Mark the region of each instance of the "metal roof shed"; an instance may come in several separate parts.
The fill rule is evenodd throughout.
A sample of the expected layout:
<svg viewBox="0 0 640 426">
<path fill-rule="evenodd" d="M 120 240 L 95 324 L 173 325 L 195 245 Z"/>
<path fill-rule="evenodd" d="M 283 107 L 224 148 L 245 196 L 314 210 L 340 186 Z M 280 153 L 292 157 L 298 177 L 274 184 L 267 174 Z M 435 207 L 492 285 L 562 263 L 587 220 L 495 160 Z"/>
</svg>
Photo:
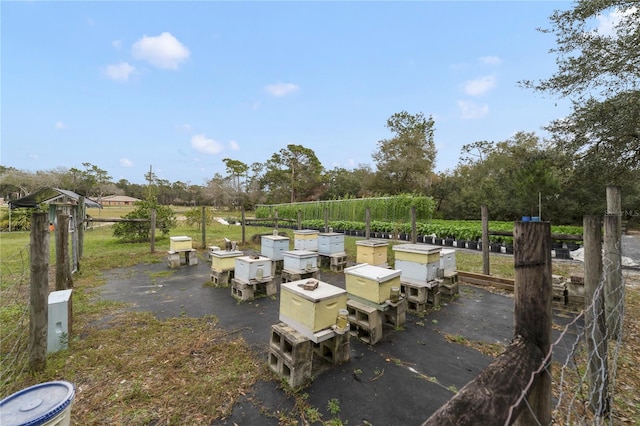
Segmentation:
<svg viewBox="0 0 640 426">
<path fill-rule="evenodd" d="M 60 189 L 59 188 L 47 187 L 48 188 L 43 188 L 27 196 L 16 200 L 9 201 L 9 206 L 11 209 L 16 208 L 35 208 L 42 203 L 60 205 L 77 206 L 82 196 L 72 191 Z M 92 208 L 102 208 L 101 204 L 89 198 L 85 197 L 85 207 Z"/>
</svg>

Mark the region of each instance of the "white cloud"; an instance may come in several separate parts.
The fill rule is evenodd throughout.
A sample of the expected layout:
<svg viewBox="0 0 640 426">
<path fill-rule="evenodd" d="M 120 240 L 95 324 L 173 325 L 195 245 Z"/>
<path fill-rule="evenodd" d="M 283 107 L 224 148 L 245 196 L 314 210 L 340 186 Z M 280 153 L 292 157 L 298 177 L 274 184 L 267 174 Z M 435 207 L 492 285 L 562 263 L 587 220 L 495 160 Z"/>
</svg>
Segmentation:
<svg viewBox="0 0 640 426">
<path fill-rule="evenodd" d="M 237 151 L 241 148 L 240 147 L 237 141 L 233 140 L 232 139 L 229 143 L 230 150 Z"/>
<path fill-rule="evenodd" d="M 223 145 L 213 139 L 207 137 L 203 134 L 202 134 L 192 136 L 191 140 L 191 144 L 192 148 L 201 153 L 214 155 L 220 153 L 223 149 Z"/>
<path fill-rule="evenodd" d="M 623 11 L 616 9 L 612 11 L 607 14 L 599 14 L 596 18 L 598 22 L 595 31 L 597 34 L 605 36 L 616 36 L 616 28 L 624 18 L 637 13 L 637 7 L 633 6 L 628 8 Z"/>
<path fill-rule="evenodd" d="M 476 96 L 481 95 L 492 89 L 496 86 L 497 81 L 495 75 L 489 75 L 487 76 L 479 77 L 479 78 L 465 82 L 464 87 L 464 91 L 466 95 Z"/>
<path fill-rule="evenodd" d="M 109 65 L 105 68 L 104 72 L 107 77 L 113 80 L 125 82 L 128 81 L 130 75 L 135 71 L 135 67 L 126 62 L 122 62 L 118 64 Z"/>
<path fill-rule="evenodd" d="M 111 43 L 114 48 L 119 50 L 122 46 L 122 40 L 115 40 Z"/>
<path fill-rule="evenodd" d="M 278 97 L 282 97 L 295 92 L 299 90 L 299 86 L 295 84 L 291 83 L 277 83 L 273 84 L 265 85 L 265 90 L 272 95 Z"/>
<path fill-rule="evenodd" d="M 122 158 L 118 161 L 121 166 L 129 168 L 134 166 L 134 163 L 130 160 L 127 158 Z"/>
<path fill-rule="evenodd" d="M 499 65 L 502 63 L 502 59 L 500 57 L 496 56 L 485 56 L 479 58 L 480 62 L 487 65 Z"/>
<path fill-rule="evenodd" d="M 487 115 L 489 111 L 489 107 L 485 104 L 481 105 L 476 104 L 470 101 L 456 101 L 461 114 L 461 118 L 466 119 L 472 119 L 479 118 L 483 117 Z"/>
<path fill-rule="evenodd" d="M 66 129 L 66 125 L 61 121 L 57 121 L 54 125 L 54 128 L 57 130 L 61 130 Z"/>
<path fill-rule="evenodd" d="M 132 54 L 134 58 L 145 61 L 157 67 L 165 69 L 178 69 L 179 65 L 190 57 L 190 51 L 169 32 L 164 32 L 158 36 L 145 36 L 133 44 L 132 49 Z"/>
</svg>

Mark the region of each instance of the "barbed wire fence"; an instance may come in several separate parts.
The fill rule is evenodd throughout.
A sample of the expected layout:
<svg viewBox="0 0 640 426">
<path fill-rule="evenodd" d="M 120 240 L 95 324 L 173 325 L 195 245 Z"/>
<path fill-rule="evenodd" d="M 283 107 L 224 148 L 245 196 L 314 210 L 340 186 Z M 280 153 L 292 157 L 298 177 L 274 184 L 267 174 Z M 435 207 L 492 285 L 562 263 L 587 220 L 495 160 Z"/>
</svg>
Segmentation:
<svg viewBox="0 0 640 426">
<path fill-rule="evenodd" d="M 29 353 L 28 349 L 30 312 L 29 304 L 30 286 L 30 245 L 28 244 L 7 257 L 6 251 L 2 255 L 3 259 L 0 265 L 0 382 L 4 388 L 15 377 L 27 371 L 29 367 Z"/>
</svg>

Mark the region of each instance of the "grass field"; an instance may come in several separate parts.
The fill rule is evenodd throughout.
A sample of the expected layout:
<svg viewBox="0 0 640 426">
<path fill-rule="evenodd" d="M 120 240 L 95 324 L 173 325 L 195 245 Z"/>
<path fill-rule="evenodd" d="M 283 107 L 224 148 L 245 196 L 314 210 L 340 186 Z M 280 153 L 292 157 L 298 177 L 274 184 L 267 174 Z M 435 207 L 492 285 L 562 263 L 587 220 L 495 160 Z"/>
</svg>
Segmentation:
<svg viewBox="0 0 640 426">
<path fill-rule="evenodd" d="M 26 359 L 16 363 L 5 356 L 11 343 L 4 338 L 6 330 L 15 327 L 15 308 L 4 296 L 0 315 L 2 336 L 1 398 L 34 384 L 60 379 L 72 381 L 81 391 L 73 409 L 73 424 L 157 425 L 180 424 L 206 424 L 229 413 L 238 397 L 249 390 L 257 380 L 272 378 L 264 365 L 252 355 L 247 345 L 242 339 L 218 327 L 216 317 L 194 319 L 176 318 L 160 321 L 149 314 L 129 312 L 125 305 L 99 300 L 96 292 L 103 283 L 102 272 L 117 267 L 125 267 L 143 263 L 165 262 L 165 249 L 169 244 L 167 237 L 158 239 L 155 253 L 150 253 L 149 243 L 121 244 L 112 235 L 111 225 L 86 230 L 81 271 L 74 275 L 73 332 L 69 350 L 48 355 L 46 370 L 32 375 L 25 370 Z M 627 321 L 625 325 L 626 342 L 620 353 L 618 368 L 625 372 L 618 375 L 615 406 L 619 417 L 640 422 L 640 400 L 637 395 L 640 373 L 634 366 L 640 362 L 637 349 L 640 349 L 637 313 L 640 308 L 640 295 L 637 288 L 627 292 Z M 28 290 L 28 232 L 0 233 L 2 260 L 0 280 L 3 293 L 17 281 L 27 281 L 27 285 L 20 287 Z M 202 233 L 199 229 L 182 224 L 170 234 L 191 236 L 202 254 L 208 245 L 221 245 L 225 237 L 241 242 L 242 229 L 238 226 L 225 226 L 216 222 L 208 225 L 205 246 L 201 244 Z M 458 269 L 473 272 L 482 272 L 481 253 L 458 251 L 456 255 Z M 491 256 L 491 269 L 494 275 L 514 278 L 513 258 L 508 256 Z M 315 411 L 300 397 L 297 412 L 279 419 L 280 424 L 295 424 L 294 419 Z M 252 234 L 270 233 L 272 228 L 246 228 L 247 243 L 238 248 L 260 250 L 259 245 L 250 241 Z M 554 262 L 554 273 L 566 276 L 581 265 Z M 345 248 L 350 261 L 356 261 L 356 237 L 345 237 Z M 103 209 L 95 217 L 120 217 L 130 209 Z M 50 262 L 50 288 L 54 283 L 55 257 L 52 251 Z M 388 255 L 392 264 L 393 252 L 390 245 Z"/>
</svg>

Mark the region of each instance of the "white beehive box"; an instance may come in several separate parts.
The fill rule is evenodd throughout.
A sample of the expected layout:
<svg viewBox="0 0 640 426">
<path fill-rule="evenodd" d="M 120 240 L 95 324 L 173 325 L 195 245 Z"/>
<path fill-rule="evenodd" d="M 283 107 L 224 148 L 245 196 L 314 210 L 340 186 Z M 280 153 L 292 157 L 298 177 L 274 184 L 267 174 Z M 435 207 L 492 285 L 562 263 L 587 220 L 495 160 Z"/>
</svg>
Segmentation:
<svg viewBox="0 0 640 426">
<path fill-rule="evenodd" d="M 334 254 L 344 253 L 344 234 L 331 232 L 329 233 L 318 233 L 318 253 L 326 256 Z"/>
<path fill-rule="evenodd" d="M 346 309 L 347 299 L 347 291 L 343 289 L 321 281 L 315 280 L 319 284 L 315 290 L 305 290 L 302 286 L 310 279 L 304 279 L 281 284 L 279 319 L 294 328 L 307 337 L 313 340 L 313 334 L 326 329 L 335 324 L 340 309 Z"/>
<path fill-rule="evenodd" d="M 319 231 L 313 230 L 294 230 L 294 250 L 318 251 L 318 237 Z"/>
<path fill-rule="evenodd" d="M 289 250 L 290 243 L 290 239 L 287 237 L 276 235 L 270 235 L 266 236 L 261 236 L 261 254 L 268 257 L 273 260 L 278 261 L 283 260 L 283 252 Z"/>
<path fill-rule="evenodd" d="M 49 293 L 48 298 L 48 322 L 47 345 L 47 353 L 56 352 L 62 349 L 66 349 L 71 336 L 72 306 L 72 289 L 62 290 Z"/>
<path fill-rule="evenodd" d="M 192 250 L 192 238 L 185 236 L 175 236 L 170 238 L 170 251 L 188 251 Z"/>
<path fill-rule="evenodd" d="M 246 283 L 250 283 L 253 281 L 263 282 L 268 281 L 272 278 L 272 267 L 270 258 L 263 256 L 242 256 L 235 258 L 235 266 L 234 277 L 239 280 Z"/>
<path fill-rule="evenodd" d="M 303 273 L 308 272 L 312 272 L 317 270 L 318 253 L 314 251 L 302 250 L 295 250 L 291 251 L 283 251 L 283 269 L 292 272 Z"/>
<path fill-rule="evenodd" d="M 356 263 L 365 263 L 376 266 L 387 265 L 387 249 L 389 244 L 387 241 L 370 239 L 368 240 L 360 240 L 356 241 L 356 246 L 357 252 L 356 259 Z"/>
<path fill-rule="evenodd" d="M 440 265 L 440 259 L 441 247 L 424 244 L 401 244 L 393 247 L 395 258 L 395 269 L 402 270 L 401 279 L 410 281 L 425 282 L 431 281 L 437 278 Z"/>
<path fill-rule="evenodd" d="M 217 251 L 211 252 L 211 269 L 219 272 L 230 271 L 235 269 L 235 259 L 244 255 L 243 251 L 233 250 L 228 251 L 224 250 Z"/>
<path fill-rule="evenodd" d="M 346 289 L 349 294 L 361 299 L 377 304 L 381 304 L 390 299 L 391 288 L 396 287 L 400 288 L 400 279 L 401 271 L 381 267 L 367 264 L 360 264 L 344 269 Z"/>
<path fill-rule="evenodd" d="M 442 270 L 444 275 L 451 275 L 455 273 L 457 268 L 456 265 L 456 258 L 454 249 L 442 249 L 440 253 L 440 269 Z"/>
</svg>

